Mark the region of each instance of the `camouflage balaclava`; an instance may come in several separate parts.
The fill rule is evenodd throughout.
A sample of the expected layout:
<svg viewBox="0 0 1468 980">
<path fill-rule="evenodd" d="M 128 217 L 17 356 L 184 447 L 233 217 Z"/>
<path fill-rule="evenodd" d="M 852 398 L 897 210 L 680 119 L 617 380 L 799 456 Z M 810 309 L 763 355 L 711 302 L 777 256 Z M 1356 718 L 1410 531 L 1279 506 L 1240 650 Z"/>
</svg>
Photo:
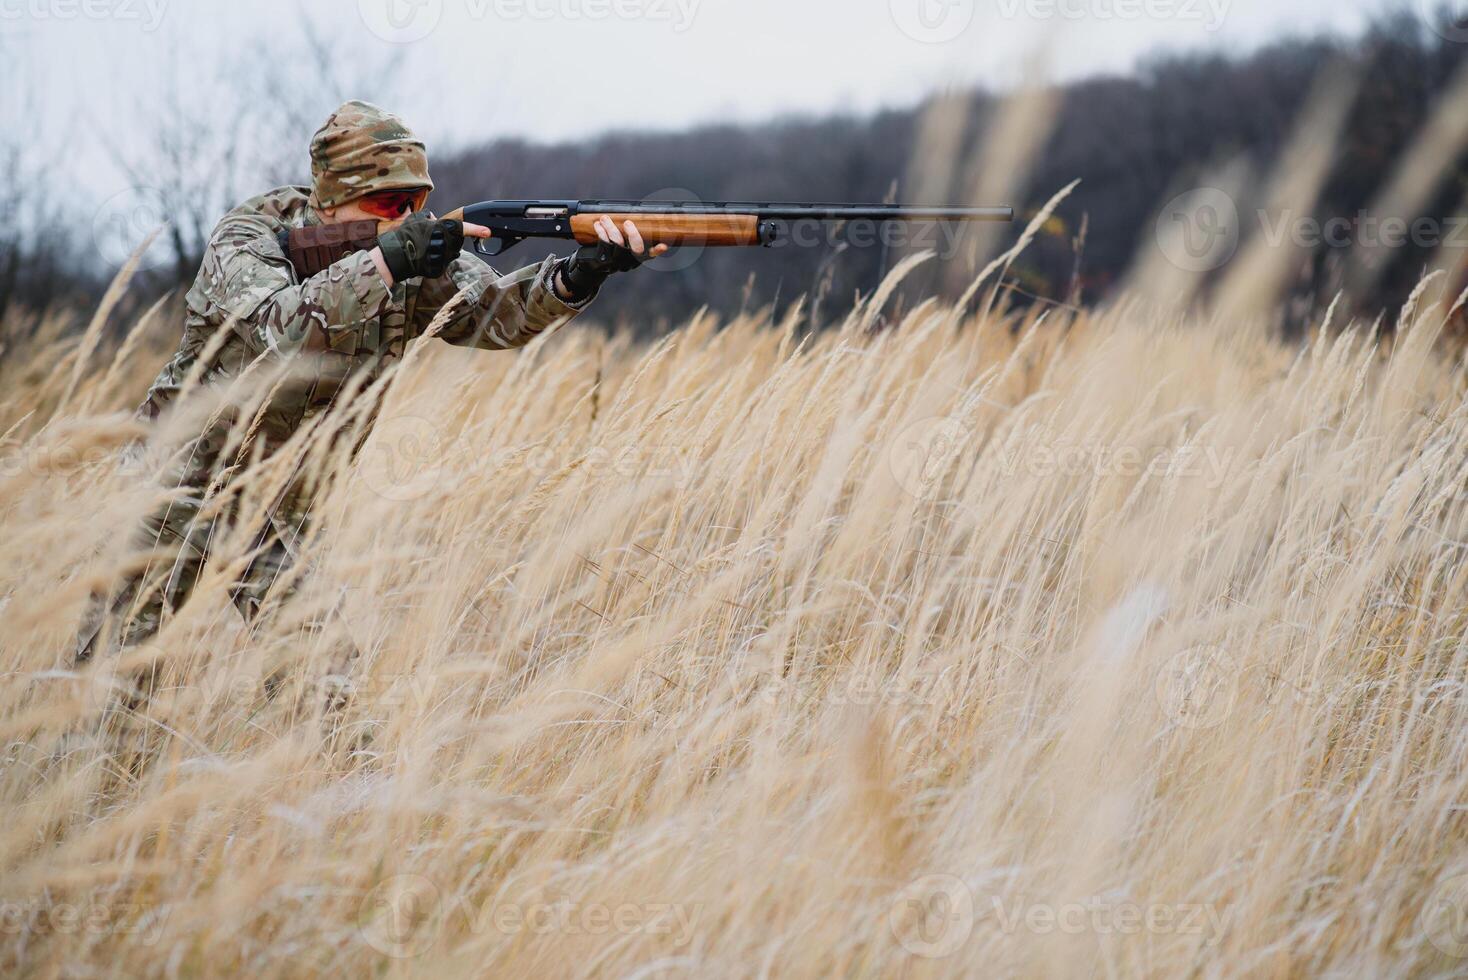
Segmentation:
<svg viewBox="0 0 1468 980">
<path fill-rule="evenodd" d="M 318 209 L 335 207 L 369 193 L 390 190 L 432 189 L 434 185 L 428 174 L 426 148 L 399 117 L 370 103 L 353 100 L 341 105 L 314 135 L 310 149 L 313 186 L 309 204 Z"/>
</svg>

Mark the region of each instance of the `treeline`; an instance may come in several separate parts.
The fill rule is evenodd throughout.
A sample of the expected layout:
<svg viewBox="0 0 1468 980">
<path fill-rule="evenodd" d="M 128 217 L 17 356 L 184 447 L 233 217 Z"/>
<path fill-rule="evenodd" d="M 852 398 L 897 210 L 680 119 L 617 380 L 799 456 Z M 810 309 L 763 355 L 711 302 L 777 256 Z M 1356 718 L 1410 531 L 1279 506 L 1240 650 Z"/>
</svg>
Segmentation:
<svg viewBox="0 0 1468 980">
<path fill-rule="evenodd" d="M 661 259 L 662 272 L 644 273 L 607 291 L 597 313 L 654 330 L 705 305 L 723 314 L 771 303 L 782 309 L 802 296 L 817 323 L 841 313 L 911 247 L 936 247 L 946 261 L 919 274 L 918 289 L 957 294 L 981 261 L 1014 240 L 1030 216 L 1059 188 L 1079 178 L 1080 184 L 1005 277 L 1018 301 L 1086 302 L 1105 297 L 1154 240 L 1159 207 L 1229 165 L 1244 165 L 1260 184 L 1294 132 L 1312 88 L 1328 70 L 1359 85 L 1323 194 L 1304 217 L 1345 219 L 1355 227 L 1463 65 L 1468 46 L 1451 43 L 1419 21 L 1404 15 L 1379 22 L 1359 37 L 1284 41 L 1241 57 L 1189 55 L 1152 60 L 1127 77 L 1097 77 L 1069 85 L 1037 104 L 1035 125 L 1043 130 L 1025 172 L 990 184 L 1014 188 L 1014 200 L 972 202 L 976 168 L 1003 155 L 984 150 L 1006 116 L 1003 98 L 985 90 L 943 95 L 924 105 L 867 116 L 785 119 L 758 126 L 712 125 L 677 133 L 615 133 L 577 143 L 542 144 L 505 139 L 433 158 L 438 206 L 492 197 L 692 197 L 701 200 L 912 200 L 914 194 L 961 203 L 1013 203 L 1019 219 L 990 241 L 950 241 L 929 228 L 901 229 L 883 239 L 870 228 L 845 228 L 829 242 L 820 228 L 796 229 L 801 240 L 770 249 L 719 249 Z M 16 298 L 31 307 L 95 296 L 100 278 L 55 242 L 0 240 L 0 307 Z M 1327 300 L 1341 283 L 1348 249 L 1328 244 L 1314 250 L 1288 285 L 1297 310 Z M 1366 300 L 1379 306 L 1399 302 L 1417 279 L 1434 243 L 1414 241 L 1390 250 Z M 1465 200 L 1465 160 L 1458 159 L 1421 215 L 1372 217 L 1436 218 L 1446 234 Z M 190 256 L 180 254 L 150 271 L 154 291 L 174 286 Z M 527 243 L 499 261 L 515 265 L 544 253 Z M 302 168 L 310 126 L 302 118 L 298 138 Z M 934 126 L 946 134 L 940 151 L 931 148 Z M 1240 200 L 1245 226 L 1254 204 Z"/>
<path fill-rule="evenodd" d="M 690 191 L 700 200 L 860 200 L 911 199 L 908 187 L 919 185 L 959 203 L 1015 203 L 1019 219 L 994 246 L 1011 243 L 1029 216 L 1060 188 L 1079 177 L 1080 184 L 1007 276 L 1021 302 L 1031 295 L 1061 302 L 1102 298 L 1119 282 L 1142 250 L 1155 247 L 1154 230 L 1161 205 L 1230 164 L 1244 163 L 1261 179 L 1270 173 L 1316 83 L 1328 69 L 1360 85 L 1322 198 L 1302 218 L 1359 220 L 1464 62 L 1468 46 L 1450 43 L 1410 16 L 1380 21 L 1361 37 L 1281 41 L 1245 57 L 1191 56 L 1154 59 L 1129 77 L 1100 77 L 1071 84 L 1058 93 L 1050 128 L 1012 202 L 963 200 L 1002 105 L 999 95 L 981 90 L 963 94 L 960 112 L 945 105 L 940 122 L 963 121 L 953 161 L 935 161 L 936 184 L 920 158 L 922 120 L 933 104 L 871 116 L 781 120 L 762 126 L 709 126 L 675 134 L 613 134 L 584 143 L 543 145 L 517 140 L 498 141 L 435 163 L 439 200 L 573 196 L 638 197 Z M 599 312 L 638 319 L 678 318 L 706 304 L 718 311 L 819 296 L 826 312 L 848 307 L 855 293 L 871 291 L 902 245 L 871 244 L 871 234 L 842 251 L 823 246 L 707 251 L 687 268 L 609 290 Z M 1347 250 L 1337 244 L 1321 247 L 1289 286 L 1298 307 L 1329 298 L 1340 283 Z M 1431 242 L 1394 248 L 1368 302 L 1378 305 L 1398 303 L 1418 279 Z M 1461 158 L 1425 213 L 1447 234 L 1468 190 Z M 928 271 L 921 289 L 960 292 L 980 256 L 958 247 L 944 258 L 963 267 L 957 274 Z M 1248 226 L 1254 202 L 1238 201 Z M 947 244 L 930 230 L 926 246 Z"/>
</svg>

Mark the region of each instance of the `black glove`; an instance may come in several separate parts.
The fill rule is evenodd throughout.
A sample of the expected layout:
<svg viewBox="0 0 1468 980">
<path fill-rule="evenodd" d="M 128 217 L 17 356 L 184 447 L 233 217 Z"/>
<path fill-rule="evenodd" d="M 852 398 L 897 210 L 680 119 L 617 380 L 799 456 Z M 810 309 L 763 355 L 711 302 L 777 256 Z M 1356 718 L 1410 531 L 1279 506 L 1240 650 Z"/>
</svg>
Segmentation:
<svg viewBox="0 0 1468 980">
<path fill-rule="evenodd" d="M 464 240 L 463 222 L 451 219 L 436 219 L 425 213 L 419 212 L 411 215 L 398 227 L 380 236 L 378 240 L 387 267 L 395 283 L 416 277 L 437 278 L 444 274 L 450 263 L 460 255 Z"/>
<path fill-rule="evenodd" d="M 561 279 L 572 301 L 579 301 L 592 295 L 611 274 L 636 269 L 645 261 L 645 256 L 638 255 L 629 248 L 609 242 L 600 241 L 595 244 L 582 245 L 562 266 Z"/>
</svg>

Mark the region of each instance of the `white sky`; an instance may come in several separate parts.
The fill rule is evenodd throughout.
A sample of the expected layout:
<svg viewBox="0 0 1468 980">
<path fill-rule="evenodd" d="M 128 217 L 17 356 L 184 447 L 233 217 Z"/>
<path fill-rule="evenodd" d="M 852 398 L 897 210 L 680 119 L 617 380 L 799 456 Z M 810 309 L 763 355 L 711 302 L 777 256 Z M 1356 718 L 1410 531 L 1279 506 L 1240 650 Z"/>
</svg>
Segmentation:
<svg viewBox="0 0 1468 980">
<path fill-rule="evenodd" d="M 0 59 L 45 90 L 47 116 L 99 126 L 115 140 L 126 140 L 131 121 L 174 70 L 201 88 L 190 95 L 227 105 L 226 93 L 208 91 L 207 63 L 228 45 L 294 34 L 305 15 L 345 51 L 374 59 L 402 49 L 405 69 L 391 103 L 437 149 L 506 135 L 553 139 L 624 127 L 677 127 L 700 121 L 760 119 L 781 113 L 868 109 L 909 103 L 936 87 L 977 82 L 1002 87 L 1016 80 L 1037 49 L 1046 48 L 1052 78 L 1129 68 L 1149 52 L 1206 47 L 1239 52 L 1291 32 L 1322 30 L 1352 34 L 1387 3 L 1380 0 L 409 0 L 0 0 Z M 67 153 L 74 167 L 104 154 L 73 128 Z M 404 24 L 402 44 L 382 38 Z"/>
</svg>

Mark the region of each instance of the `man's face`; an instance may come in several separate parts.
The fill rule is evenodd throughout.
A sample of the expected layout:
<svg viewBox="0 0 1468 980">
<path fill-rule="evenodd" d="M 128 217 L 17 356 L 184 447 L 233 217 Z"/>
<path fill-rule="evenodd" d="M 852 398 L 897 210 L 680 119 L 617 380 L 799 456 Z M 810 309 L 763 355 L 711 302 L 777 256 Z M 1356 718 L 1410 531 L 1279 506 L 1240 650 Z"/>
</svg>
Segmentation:
<svg viewBox="0 0 1468 980">
<path fill-rule="evenodd" d="M 343 204 L 323 211 L 323 218 L 326 224 L 334 224 L 360 220 L 398 221 L 415 211 L 421 210 L 426 202 L 428 190 L 389 190 L 366 195 Z"/>
</svg>

